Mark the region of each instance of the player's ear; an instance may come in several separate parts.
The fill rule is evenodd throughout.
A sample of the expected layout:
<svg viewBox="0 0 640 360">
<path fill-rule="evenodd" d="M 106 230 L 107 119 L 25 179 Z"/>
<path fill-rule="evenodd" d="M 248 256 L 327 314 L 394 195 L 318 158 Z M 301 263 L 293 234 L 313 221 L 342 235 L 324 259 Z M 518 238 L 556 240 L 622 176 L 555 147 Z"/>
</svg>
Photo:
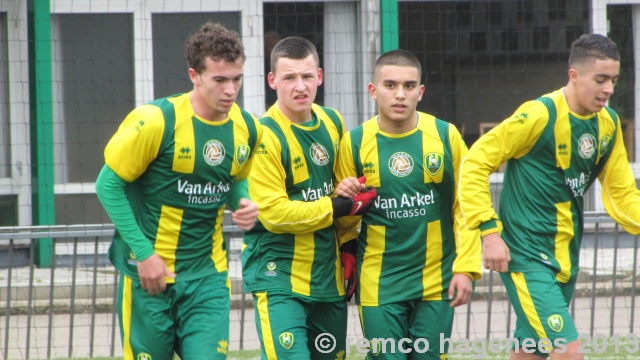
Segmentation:
<svg viewBox="0 0 640 360">
<path fill-rule="evenodd" d="M 323 72 L 322 68 L 318 68 L 318 86 L 320 86 L 322 84 L 323 80 Z"/>
<path fill-rule="evenodd" d="M 374 100 L 376 100 L 376 85 L 372 83 L 369 83 L 368 86 L 368 91 L 370 95 L 370 97 Z"/>
<path fill-rule="evenodd" d="M 275 77 L 275 76 L 273 72 L 269 72 L 267 76 L 267 81 L 271 89 L 276 90 Z"/>
<path fill-rule="evenodd" d="M 193 68 L 188 68 L 190 69 L 188 71 L 191 82 L 195 85 L 193 86 L 199 86 L 200 84 L 199 75 Z"/>
</svg>

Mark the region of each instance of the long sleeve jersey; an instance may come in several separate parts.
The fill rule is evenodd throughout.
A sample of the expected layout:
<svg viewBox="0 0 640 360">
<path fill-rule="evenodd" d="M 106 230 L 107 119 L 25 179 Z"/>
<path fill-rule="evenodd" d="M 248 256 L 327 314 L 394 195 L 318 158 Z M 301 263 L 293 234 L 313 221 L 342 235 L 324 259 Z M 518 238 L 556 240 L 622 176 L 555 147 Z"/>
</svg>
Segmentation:
<svg viewBox="0 0 640 360">
<path fill-rule="evenodd" d="M 116 227 L 116 232 L 108 253 L 111 263 L 130 277 L 137 278 L 137 263 L 157 253 L 171 271 L 177 274 L 175 281 L 186 281 L 213 274 L 227 273 L 226 247 L 222 236 L 222 221 L 225 203 L 235 207 L 242 196 L 248 197 L 245 180 L 250 167 L 251 155 L 260 142 L 262 130 L 256 118 L 234 104 L 227 119 L 220 121 L 209 121 L 196 116 L 187 93 L 157 100 L 134 109 L 125 119 L 106 147 L 104 152 L 106 164 L 97 181 L 97 194 Z M 168 283 L 175 280 L 167 278 Z"/>
<path fill-rule="evenodd" d="M 607 211 L 624 229 L 633 234 L 640 234 L 640 194 L 627 158 L 618 117 L 614 111 L 607 107 L 598 112 L 583 116 L 570 111 L 562 89 L 520 105 L 514 114 L 482 137 L 472 146 L 463 162 L 459 198 L 467 226 L 472 229 L 481 229 L 483 235 L 498 231 L 499 220 L 504 228 L 501 235 L 511 252 L 510 271 L 552 270 L 560 282 L 568 282 L 577 276 L 580 244 L 583 232 L 583 196 L 597 177 L 602 185 L 602 199 Z M 499 218 L 492 207 L 488 181 L 489 175 L 507 161 L 500 201 Z"/>
<path fill-rule="evenodd" d="M 362 217 L 345 217 L 336 221 L 341 243 L 357 238 L 357 259 L 358 277 L 356 302 L 367 307 L 400 301 L 421 300 L 448 300 L 448 288 L 454 273 L 464 273 L 477 280 L 481 274 L 480 232 L 467 230 L 461 221 L 461 214 L 456 197 L 460 163 L 468 150 L 455 126 L 424 113 L 418 112 L 419 120 L 416 128 L 404 134 L 389 134 L 380 130 L 376 117 L 347 133 L 340 144 L 339 165 L 336 173 L 337 179 L 366 176 L 366 184 L 375 187 L 378 195 L 372 208 Z M 361 219 L 359 235 L 356 228 Z"/>
<path fill-rule="evenodd" d="M 339 258 L 333 222 L 333 211 L 330 197 L 334 191 L 334 172 L 339 142 L 345 131 L 341 115 L 336 110 L 316 105 L 312 105 L 312 121 L 302 125 L 291 122 L 279 109 L 276 103 L 260 120 L 264 130 L 264 136 L 256 154 L 249 178 L 249 190 L 251 198 L 258 204 L 259 210 L 258 222 L 253 229 L 245 233 L 242 255 L 243 277 L 246 288 L 250 291 L 284 292 L 319 301 L 336 301 L 342 299 L 345 293 L 342 269 Z"/>
</svg>

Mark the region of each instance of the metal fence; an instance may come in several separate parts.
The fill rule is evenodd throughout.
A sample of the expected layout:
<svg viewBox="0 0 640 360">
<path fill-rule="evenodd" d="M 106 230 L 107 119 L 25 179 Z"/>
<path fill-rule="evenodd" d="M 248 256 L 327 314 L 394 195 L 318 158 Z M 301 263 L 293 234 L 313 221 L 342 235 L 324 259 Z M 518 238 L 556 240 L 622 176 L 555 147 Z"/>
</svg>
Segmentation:
<svg viewBox="0 0 640 360">
<path fill-rule="evenodd" d="M 118 274 L 106 258 L 105 252 L 114 230 L 112 225 L 79 225 L 75 226 L 25 227 L 0 228 L 0 358 L 5 359 L 25 359 L 122 356 L 115 302 L 117 291 Z M 632 334 L 638 330 L 637 297 L 638 238 L 623 231 L 606 214 L 590 213 L 587 217 L 581 253 L 581 269 L 571 309 L 579 331 L 592 336 L 599 335 Z M 452 339 L 510 338 L 516 322 L 498 275 L 488 272 L 476 283 L 472 301 L 466 306 L 457 308 Z M 252 295 L 243 293 L 239 257 L 241 236 L 236 227 L 227 226 L 225 234 L 228 241 L 230 276 L 232 280 L 232 301 L 230 350 L 260 348 L 255 328 Z M 39 268 L 32 263 L 39 239 L 53 239 L 51 268 Z M 349 306 L 349 337 L 356 339 L 362 336 L 355 306 Z"/>
</svg>

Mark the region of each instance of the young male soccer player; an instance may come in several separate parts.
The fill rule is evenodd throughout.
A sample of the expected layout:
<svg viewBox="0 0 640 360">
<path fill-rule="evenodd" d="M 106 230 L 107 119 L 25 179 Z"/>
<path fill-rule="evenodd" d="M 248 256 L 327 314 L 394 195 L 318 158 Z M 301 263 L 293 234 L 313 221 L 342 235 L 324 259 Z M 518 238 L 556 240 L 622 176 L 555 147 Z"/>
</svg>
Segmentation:
<svg viewBox="0 0 640 360">
<path fill-rule="evenodd" d="M 584 359 L 579 350 L 581 345 L 569 308 L 578 271 L 579 249 L 583 231 L 583 196 L 597 177 L 602 185 L 602 199 L 607 211 L 624 229 L 633 234 L 640 234 L 640 194 L 628 162 L 617 113 L 605 105 L 613 93 L 620 69 L 620 59 L 615 42 L 602 35 L 584 34 L 572 44 L 569 59 L 568 82 L 565 87 L 521 105 L 514 114 L 478 140 L 471 148 L 462 164 L 459 198 L 467 226 L 482 231 L 484 267 L 499 272 L 517 316 L 515 336 L 520 346 L 525 339 L 533 340 L 538 346 L 534 353 L 526 353 L 522 347 L 514 347 L 510 356 L 513 360 L 546 358 L 548 354 L 553 359 Z M 491 206 L 488 178 L 503 162 L 507 162 L 500 202 L 499 217 Z"/>
<path fill-rule="evenodd" d="M 244 50 L 238 34 L 218 24 L 206 23 L 186 41 L 186 57 L 193 88 L 190 92 L 156 100 L 136 108 L 128 115 L 105 149 L 105 163 L 96 183 L 97 195 L 116 227 L 116 233 L 109 251 L 109 259 L 121 273 L 118 296 L 118 308 L 125 359 L 173 360 L 175 350 L 182 359 L 225 359 L 227 354 L 229 337 L 230 292 L 225 248 L 222 232 L 222 221 L 225 203 L 234 208 L 233 219 L 243 230 L 251 229 L 257 219 L 257 206 L 248 199 L 246 180 L 252 154 L 260 143 L 262 129 L 256 118 L 238 107 L 235 102 L 242 83 Z"/>
<path fill-rule="evenodd" d="M 440 337 L 450 338 L 453 324 L 454 307 L 468 302 L 472 291 L 472 280 L 481 277 L 479 232 L 465 230 L 456 198 L 460 162 L 468 150 L 459 133 L 453 125 L 415 109 L 426 88 L 421 82 L 421 66 L 415 55 L 403 50 L 394 50 L 380 56 L 375 65 L 373 82 L 368 85 L 369 95 L 377 102 L 379 114 L 346 134 L 341 142 L 337 178 L 355 181 L 355 177 L 366 176 L 366 184 L 375 187 L 378 195 L 373 206 L 362 218 L 359 237 L 356 230 L 360 217 L 345 217 L 337 221 L 343 251 L 355 251 L 358 277 L 356 296 L 364 334 L 369 339 L 393 339 L 394 343 L 372 343 L 370 354 L 377 359 L 446 359 L 446 350 L 441 353 Z"/>
<path fill-rule="evenodd" d="M 277 92 L 277 101 L 260 120 L 264 128 L 264 138 L 257 152 L 249 179 L 250 196 L 259 206 L 259 221 L 251 231 L 246 232 L 242 254 L 243 276 L 246 287 L 254 295 L 257 329 L 262 344 L 262 359 L 342 359 L 345 355 L 347 312 L 343 275 L 333 225 L 334 218 L 365 211 L 375 195 L 375 191 L 358 193 L 364 186 L 358 183 L 351 186 L 352 195 L 358 195 L 352 200 L 345 197 L 330 197 L 334 192 L 334 169 L 339 141 L 345 131 L 342 117 L 336 110 L 314 104 L 315 95 L 322 82 L 322 71 L 315 46 L 307 40 L 299 37 L 287 37 L 278 42 L 271 52 L 271 71 L 268 76 L 269 85 Z M 332 351 L 328 351 L 315 341 L 321 333 L 329 333 L 337 340 Z"/>
</svg>

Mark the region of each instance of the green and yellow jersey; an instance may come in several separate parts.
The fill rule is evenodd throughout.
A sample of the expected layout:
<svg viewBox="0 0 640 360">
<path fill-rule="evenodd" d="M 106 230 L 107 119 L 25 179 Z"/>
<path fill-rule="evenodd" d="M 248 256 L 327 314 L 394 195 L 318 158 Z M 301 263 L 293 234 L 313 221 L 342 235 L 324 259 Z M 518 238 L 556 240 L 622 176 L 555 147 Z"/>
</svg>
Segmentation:
<svg viewBox="0 0 640 360">
<path fill-rule="evenodd" d="M 281 112 L 276 103 L 260 120 L 264 130 L 262 142 L 257 150 L 249 180 L 249 192 L 252 199 L 258 204 L 259 210 L 258 222 L 253 229 L 245 233 L 242 255 L 243 275 L 246 288 L 250 291 L 286 292 L 319 301 L 336 301 L 342 299 L 344 294 L 343 277 L 333 225 L 333 212 L 330 197 L 334 191 L 334 169 L 336 162 L 338 144 L 345 131 L 341 115 L 336 110 L 316 105 L 312 106 L 312 121 L 302 125 L 294 124 Z"/>
<path fill-rule="evenodd" d="M 104 187 L 104 183 L 118 185 L 117 181 L 108 183 L 109 175 L 121 182 L 135 219 L 134 226 L 125 230 L 126 219 L 119 228 L 119 222 L 114 220 L 116 233 L 109 250 L 109 258 L 118 269 L 133 278 L 138 278 L 136 264 L 157 252 L 169 269 L 177 274 L 175 281 L 186 281 L 209 275 L 227 272 L 226 248 L 222 234 L 222 222 L 225 203 L 237 208 L 240 196 L 246 195 L 246 180 L 252 153 L 260 142 L 262 129 L 256 118 L 234 104 L 227 119 L 220 121 L 208 121 L 195 115 L 189 99 L 189 93 L 156 100 L 134 109 L 125 119 L 106 147 L 104 152 L 106 165 L 99 178 L 99 195 L 108 208 L 109 199 L 119 197 L 117 186 Z M 107 208 L 107 212 L 117 213 L 125 210 Z M 237 192 L 236 199 L 231 198 Z"/>
<path fill-rule="evenodd" d="M 424 113 L 418 112 L 419 120 L 416 128 L 404 134 L 390 134 L 380 130 L 376 116 L 347 134 L 340 143 L 339 164 L 336 174 L 337 179 L 366 176 L 366 184 L 375 187 L 378 195 L 371 210 L 361 217 L 344 217 L 336 221 L 340 242 L 344 243 L 356 237 L 358 242 L 357 255 L 358 278 L 357 303 L 364 306 L 373 306 L 411 300 L 448 300 L 448 287 L 454 273 L 465 273 L 475 280 L 481 276 L 479 231 L 469 231 L 463 226 L 456 197 L 460 163 L 468 150 L 455 126 Z M 358 236 L 357 227 L 361 218 L 361 227 Z"/>
<path fill-rule="evenodd" d="M 500 219 L 504 228 L 501 234 L 511 252 L 510 271 L 518 272 L 552 269 L 559 281 L 565 283 L 575 278 L 578 271 L 578 256 L 583 230 L 583 196 L 597 177 L 602 185 L 602 199 L 608 213 L 630 233 L 640 234 L 640 192 L 636 187 L 635 179 L 628 162 L 617 113 L 606 107 L 599 112 L 583 116 L 571 112 L 561 89 L 533 101 L 526 102 L 510 117 L 479 139 L 472 147 L 462 165 L 460 200 L 467 227 L 481 230 L 483 235 L 499 230 L 498 216 L 492 207 L 488 183 L 489 175 L 507 161 L 500 201 Z"/>
</svg>

